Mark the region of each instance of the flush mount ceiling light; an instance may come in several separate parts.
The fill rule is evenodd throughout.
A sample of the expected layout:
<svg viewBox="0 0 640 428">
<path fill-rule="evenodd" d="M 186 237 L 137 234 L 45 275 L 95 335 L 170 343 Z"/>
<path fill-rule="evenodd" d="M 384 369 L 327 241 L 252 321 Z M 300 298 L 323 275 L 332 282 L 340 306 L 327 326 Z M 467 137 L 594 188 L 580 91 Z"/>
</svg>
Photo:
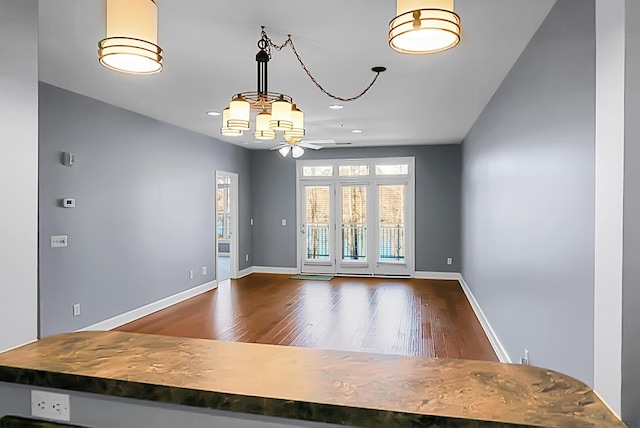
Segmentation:
<svg viewBox="0 0 640 428">
<path fill-rule="evenodd" d="M 420 54 L 440 52 L 456 46 L 460 40 L 461 23 L 460 18 L 454 11 L 454 0 L 397 0 L 397 16 L 390 22 L 389 39 L 389 46 L 398 52 L 412 54 Z"/>
<path fill-rule="evenodd" d="M 152 74 L 160 72 L 163 66 L 163 52 L 157 43 L 157 6 L 153 0 L 106 0 L 106 37 L 98 43 L 98 55 L 100 63 L 111 70 L 132 74 Z"/>
<path fill-rule="evenodd" d="M 293 101 L 292 97 L 283 93 L 268 91 L 268 63 L 271 58 L 271 48 L 280 51 L 287 46 L 291 48 L 298 61 L 308 76 L 318 88 L 329 97 L 346 102 L 356 100 L 365 94 L 375 83 L 380 73 L 385 71 L 386 67 L 375 67 L 371 70 L 376 73 L 370 84 L 360 93 L 354 97 L 344 98 L 333 95 L 322 87 L 311 74 L 297 52 L 290 35 L 282 45 L 275 45 L 266 33 L 262 26 L 261 37 L 257 43 L 259 50 L 255 57 L 257 64 L 257 90 L 238 93 L 232 97 L 228 107 L 223 111 L 221 134 L 225 136 L 239 136 L 252 128 L 251 124 L 252 114 L 255 114 L 254 138 L 260 140 L 274 140 L 277 136 L 276 131 L 280 131 L 287 142 L 280 153 L 285 157 L 291 149 L 293 157 L 300 157 L 305 151 L 298 145 L 305 134 L 304 123 L 304 113 Z"/>
</svg>

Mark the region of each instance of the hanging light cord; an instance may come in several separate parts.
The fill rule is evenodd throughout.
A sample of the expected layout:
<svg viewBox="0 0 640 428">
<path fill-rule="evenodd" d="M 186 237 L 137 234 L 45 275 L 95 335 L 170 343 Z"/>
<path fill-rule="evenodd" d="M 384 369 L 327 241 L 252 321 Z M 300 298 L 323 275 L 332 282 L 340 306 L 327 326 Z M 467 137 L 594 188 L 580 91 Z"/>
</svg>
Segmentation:
<svg viewBox="0 0 640 428">
<path fill-rule="evenodd" d="M 328 96 L 334 99 L 345 102 L 353 101 L 358 99 L 368 92 L 369 90 L 374 84 L 382 72 L 386 71 L 386 67 L 377 66 L 372 68 L 372 72 L 376 73 L 370 84 L 365 89 L 355 96 L 348 98 L 341 97 L 333 94 L 328 91 L 321 85 L 317 81 L 305 65 L 296 49 L 290 34 L 288 36 L 284 43 L 280 45 L 275 44 L 269 37 L 266 32 L 264 26 L 261 26 L 261 40 L 259 43 L 259 47 L 261 42 L 267 46 L 266 51 L 271 59 L 271 52 L 270 48 L 280 51 L 288 45 L 290 46 L 302 68 L 318 89 Z"/>
</svg>

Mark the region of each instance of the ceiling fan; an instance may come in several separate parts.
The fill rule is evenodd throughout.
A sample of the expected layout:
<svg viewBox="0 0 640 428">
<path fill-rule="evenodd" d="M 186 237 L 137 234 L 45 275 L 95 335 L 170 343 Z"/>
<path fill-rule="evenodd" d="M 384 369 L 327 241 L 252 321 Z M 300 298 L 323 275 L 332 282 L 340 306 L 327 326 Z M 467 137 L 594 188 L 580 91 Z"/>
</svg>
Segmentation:
<svg viewBox="0 0 640 428">
<path fill-rule="evenodd" d="M 281 155 L 286 158 L 290 151 L 293 158 L 297 158 L 301 157 L 304 153 L 304 148 L 315 150 L 318 150 L 324 147 L 316 143 L 318 143 L 331 140 L 320 140 L 312 142 L 307 140 L 303 140 L 295 138 L 289 138 L 285 137 L 286 141 L 275 147 L 269 150 L 278 150 Z"/>
</svg>

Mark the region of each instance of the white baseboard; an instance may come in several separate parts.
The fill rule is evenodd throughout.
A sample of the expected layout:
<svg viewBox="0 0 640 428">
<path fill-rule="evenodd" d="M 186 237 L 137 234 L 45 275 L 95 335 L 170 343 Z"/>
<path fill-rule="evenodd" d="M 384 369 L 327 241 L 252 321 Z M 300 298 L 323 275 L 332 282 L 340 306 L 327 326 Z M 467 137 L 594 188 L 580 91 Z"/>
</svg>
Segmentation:
<svg viewBox="0 0 640 428">
<path fill-rule="evenodd" d="M 238 270 L 238 275 L 236 279 L 242 278 L 251 274 L 254 273 L 253 266 L 248 267 L 239 271 Z"/>
<path fill-rule="evenodd" d="M 252 273 L 257 273 L 280 274 L 290 274 L 294 275 L 298 273 L 298 269 L 296 268 L 277 267 L 257 266 L 252 266 Z"/>
<path fill-rule="evenodd" d="M 111 330 L 118 327 L 183 301 L 216 288 L 218 282 L 214 280 L 160 300 L 122 314 L 83 328 L 77 331 L 100 331 Z"/>
<path fill-rule="evenodd" d="M 458 280 L 476 316 L 480 322 L 500 362 L 505 363 L 513 363 L 506 350 L 499 339 L 482 310 L 469 287 L 464 280 L 461 274 L 459 274 Z"/>
<path fill-rule="evenodd" d="M 35 339 L 28 341 L 19 345 L 13 346 L 9 348 L 1 350 L 0 349 L 0 353 L 2 353 L 10 351 L 24 346 L 28 345 L 37 341 L 39 339 Z"/>
<path fill-rule="evenodd" d="M 459 280 L 461 277 L 460 273 L 454 272 L 434 272 L 420 271 L 416 271 L 413 277 L 417 279 L 426 279 L 449 280 Z"/>
</svg>

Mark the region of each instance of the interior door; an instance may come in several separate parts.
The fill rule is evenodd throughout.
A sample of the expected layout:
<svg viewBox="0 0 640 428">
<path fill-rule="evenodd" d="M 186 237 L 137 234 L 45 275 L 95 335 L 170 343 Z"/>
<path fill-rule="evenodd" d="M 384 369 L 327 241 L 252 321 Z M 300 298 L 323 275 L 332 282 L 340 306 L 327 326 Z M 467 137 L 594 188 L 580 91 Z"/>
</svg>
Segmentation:
<svg viewBox="0 0 640 428">
<path fill-rule="evenodd" d="M 338 257 L 336 269 L 337 273 L 342 274 L 369 275 L 373 273 L 373 267 L 371 255 L 372 245 L 372 231 L 370 225 L 371 202 L 369 196 L 371 187 L 366 183 L 340 183 L 338 188 L 336 205 L 337 209 L 336 242 L 336 253 Z"/>
<path fill-rule="evenodd" d="M 300 233 L 301 251 L 301 273 L 334 274 L 335 268 L 334 217 L 333 213 L 334 201 L 334 185 L 330 182 L 315 182 L 311 183 L 302 183 L 302 194 L 300 211 L 302 220 Z"/>
</svg>

